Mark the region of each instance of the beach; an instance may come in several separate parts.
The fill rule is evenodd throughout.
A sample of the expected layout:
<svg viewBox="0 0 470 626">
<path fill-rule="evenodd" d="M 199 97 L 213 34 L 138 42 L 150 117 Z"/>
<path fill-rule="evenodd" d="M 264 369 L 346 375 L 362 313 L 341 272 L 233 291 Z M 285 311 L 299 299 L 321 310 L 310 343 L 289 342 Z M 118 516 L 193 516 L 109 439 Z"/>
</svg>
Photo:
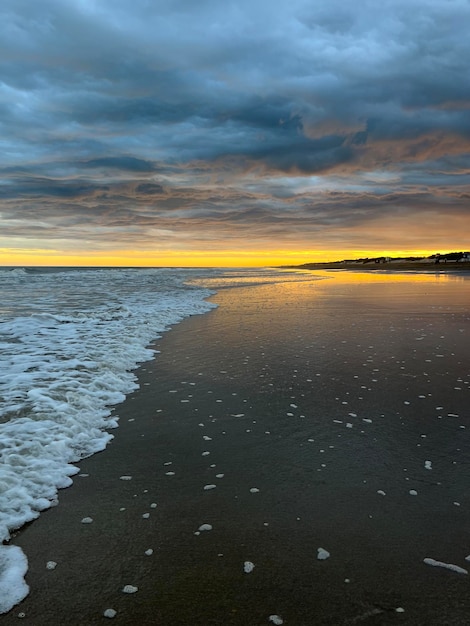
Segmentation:
<svg viewBox="0 0 470 626">
<path fill-rule="evenodd" d="M 437 264 L 434 259 L 425 258 L 420 260 L 402 259 L 392 259 L 388 261 L 375 262 L 373 259 L 365 261 L 337 261 L 331 262 L 309 263 L 295 267 L 311 270 L 349 270 L 355 272 L 402 272 L 443 274 L 456 273 L 470 273 L 470 262 L 467 260 L 457 261 L 441 259 Z"/>
<path fill-rule="evenodd" d="M 120 421 L 106 450 L 79 462 L 73 486 L 59 492 L 59 503 L 16 534 L 11 542 L 27 553 L 29 596 L 0 619 L 5 624 L 92 625 L 106 623 L 105 611 L 116 624 L 183 626 L 287 624 L 293 626 L 351 624 L 468 624 L 470 612 L 469 580 L 470 556 L 469 325 L 470 280 L 464 277 L 403 275 L 362 277 L 357 274 L 319 272 L 320 280 L 224 287 L 211 299 L 219 308 L 183 320 L 153 344 L 160 353 L 138 369 L 138 387 L 112 412 Z"/>
</svg>

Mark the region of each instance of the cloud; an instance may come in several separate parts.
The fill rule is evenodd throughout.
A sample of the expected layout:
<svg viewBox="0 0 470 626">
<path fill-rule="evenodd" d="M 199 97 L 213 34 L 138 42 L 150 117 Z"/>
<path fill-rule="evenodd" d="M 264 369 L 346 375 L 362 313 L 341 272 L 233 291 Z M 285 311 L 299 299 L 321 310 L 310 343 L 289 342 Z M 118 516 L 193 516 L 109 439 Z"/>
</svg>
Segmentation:
<svg viewBox="0 0 470 626">
<path fill-rule="evenodd" d="M 155 172 L 155 164 L 150 161 L 129 156 L 122 156 L 120 157 L 105 157 L 90 159 L 82 163 L 82 167 L 93 169 L 114 169 L 135 172 Z"/>
<path fill-rule="evenodd" d="M 220 247 L 239 237 L 241 246 L 250 232 L 265 245 L 314 245 L 341 236 L 344 244 L 355 239 L 358 228 L 381 228 L 384 210 L 403 227 L 424 212 L 445 211 L 464 220 L 468 213 L 470 133 L 470 79 L 468 71 L 470 5 L 464 0 L 384 0 L 379 8 L 370 0 L 351 3 L 335 0 L 329 2 L 245 0 L 227 4 L 213 1 L 163 0 L 155 5 L 144 0 L 83 0 L 30 2 L 26 0 L 4 0 L 0 9 L 3 36 L 0 45 L 0 213 L 3 241 L 11 237 L 60 238 L 77 247 L 92 240 L 97 247 L 151 244 L 154 229 L 187 247 L 201 241 Z M 433 222 L 423 225 L 423 242 L 434 234 Z M 31 219 L 41 227 L 32 230 Z"/>
</svg>

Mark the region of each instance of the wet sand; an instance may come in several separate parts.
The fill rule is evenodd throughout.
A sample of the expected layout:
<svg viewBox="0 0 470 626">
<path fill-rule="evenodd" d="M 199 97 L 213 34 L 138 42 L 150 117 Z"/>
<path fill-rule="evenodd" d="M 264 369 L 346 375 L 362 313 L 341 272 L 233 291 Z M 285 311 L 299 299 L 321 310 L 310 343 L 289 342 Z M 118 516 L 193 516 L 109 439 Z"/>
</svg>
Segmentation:
<svg viewBox="0 0 470 626">
<path fill-rule="evenodd" d="M 18 533 L 13 542 L 21 546 L 29 558 L 29 596 L 0 620 L 4 624 L 18 623 L 20 613 L 30 625 L 91 625 L 106 622 L 103 612 L 110 607 L 117 611 L 113 623 L 167 626 L 263 625 L 274 615 L 293 626 L 351 624 L 469 624 L 470 616 L 469 576 L 422 562 L 427 557 L 470 570 L 470 539 L 469 310 L 470 280 L 371 279 L 363 282 L 352 276 L 311 282 L 222 289 L 214 298 L 220 308 L 184 321 L 155 344 L 161 353 L 138 371 L 141 388 L 115 409 L 121 423 L 106 451 L 83 461 L 73 486 L 59 493 L 60 504 Z M 318 561 L 318 548 L 327 550 L 331 557 Z M 139 587 L 135 594 L 122 593 L 124 585 Z M 245 561 L 255 564 L 252 573 L 244 572 Z M 57 561 L 56 569 L 47 570 L 47 561 Z M 195 534 L 203 523 L 213 527 Z M 94 522 L 84 525 L 81 520 L 89 515 Z"/>
</svg>

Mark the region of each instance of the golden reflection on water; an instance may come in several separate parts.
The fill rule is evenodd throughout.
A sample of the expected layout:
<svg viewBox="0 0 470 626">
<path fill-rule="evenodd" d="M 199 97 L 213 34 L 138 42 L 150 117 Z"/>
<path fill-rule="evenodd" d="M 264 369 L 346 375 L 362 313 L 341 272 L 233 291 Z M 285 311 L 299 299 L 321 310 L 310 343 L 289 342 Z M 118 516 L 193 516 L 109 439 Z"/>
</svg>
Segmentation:
<svg viewBox="0 0 470 626">
<path fill-rule="evenodd" d="M 192 283 L 211 289 L 221 289 L 229 287 L 247 287 L 260 285 L 281 284 L 285 286 L 289 285 L 293 288 L 309 282 L 332 281 L 336 284 L 347 285 L 372 283 L 393 284 L 399 283 L 404 284 L 426 284 L 461 283 L 469 280 L 470 274 L 444 273 L 430 270 L 426 272 L 373 270 L 317 270 L 289 269 L 277 269 L 229 271 L 224 275 L 194 279 Z"/>
<path fill-rule="evenodd" d="M 197 279 L 193 282 L 216 292 L 214 302 L 242 308 L 246 317 L 259 309 L 265 310 L 268 317 L 273 315 L 276 308 L 286 311 L 291 307 L 296 310 L 316 308 L 317 317 L 320 301 L 333 303 L 334 309 L 345 311 L 360 308 L 368 304 L 370 310 L 402 310 L 404 314 L 413 312 L 420 314 L 426 311 L 468 311 L 470 299 L 470 275 L 433 272 L 392 272 L 372 270 L 282 270 L 242 271 L 230 271 L 222 275 Z"/>
</svg>

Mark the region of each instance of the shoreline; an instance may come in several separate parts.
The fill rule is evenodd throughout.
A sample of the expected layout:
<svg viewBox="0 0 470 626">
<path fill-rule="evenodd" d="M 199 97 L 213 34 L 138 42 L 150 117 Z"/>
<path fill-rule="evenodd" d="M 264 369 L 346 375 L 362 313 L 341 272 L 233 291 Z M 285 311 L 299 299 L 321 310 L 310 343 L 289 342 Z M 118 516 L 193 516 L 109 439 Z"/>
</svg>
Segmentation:
<svg viewBox="0 0 470 626">
<path fill-rule="evenodd" d="M 417 302 L 404 319 L 400 309 L 387 308 L 387 285 L 358 284 L 353 294 L 336 280 L 225 289 L 210 298 L 220 306 L 203 315 L 186 318 L 152 345 L 161 352 L 137 370 L 140 387 L 112 412 L 121 418 L 113 440 L 104 451 L 75 464 L 81 468 L 72 487 L 59 492 L 59 506 L 42 513 L 38 520 L 17 532 L 11 543 L 23 548 L 31 565 L 26 579 L 32 590 L 27 598 L 0 619 L 15 625 L 21 612 L 33 626 L 103 624 L 105 609 L 116 609 L 116 625 L 193 626 L 267 624 L 273 614 L 294 626 L 354 624 L 376 614 L 383 624 L 466 624 L 470 608 L 466 577 L 423 564 L 425 557 L 465 566 L 469 516 L 466 465 L 455 448 L 465 448 L 468 435 L 462 428 L 466 397 L 452 390 L 467 358 L 456 314 L 442 342 L 439 311 L 428 307 L 428 288 L 411 287 Z M 425 377 L 413 351 L 418 346 L 424 357 L 438 342 L 448 358 L 427 363 Z M 417 344 L 414 320 L 424 308 L 430 324 Z M 457 416 L 435 415 L 436 405 Z M 330 551 L 331 558 L 318 560 L 319 549 Z M 122 593 L 126 584 L 139 588 L 134 594 Z M 421 387 L 433 396 L 418 402 Z M 425 468 L 427 458 L 433 461 L 433 472 Z M 46 569 L 49 561 L 57 562 L 56 569 Z M 416 488 L 419 498 L 408 494 Z"/>
<path fill-rule="evenodd" d="M 360 262 L 354 263 L 342 262 L 310 263 L 293 266 L 281 266 L 285 269 L 314 270 L 347 270 L 360 272 L 365 271 L 394 272 L 416 272 L 435 273 L 470 272 L 470 262 L 441 262 L 437 264 L 432 261 L 413 262 L 401 261 L 391 261 L 384 263 L 378 263 L 372 262 L 366 263 Z"/>
</svg>

